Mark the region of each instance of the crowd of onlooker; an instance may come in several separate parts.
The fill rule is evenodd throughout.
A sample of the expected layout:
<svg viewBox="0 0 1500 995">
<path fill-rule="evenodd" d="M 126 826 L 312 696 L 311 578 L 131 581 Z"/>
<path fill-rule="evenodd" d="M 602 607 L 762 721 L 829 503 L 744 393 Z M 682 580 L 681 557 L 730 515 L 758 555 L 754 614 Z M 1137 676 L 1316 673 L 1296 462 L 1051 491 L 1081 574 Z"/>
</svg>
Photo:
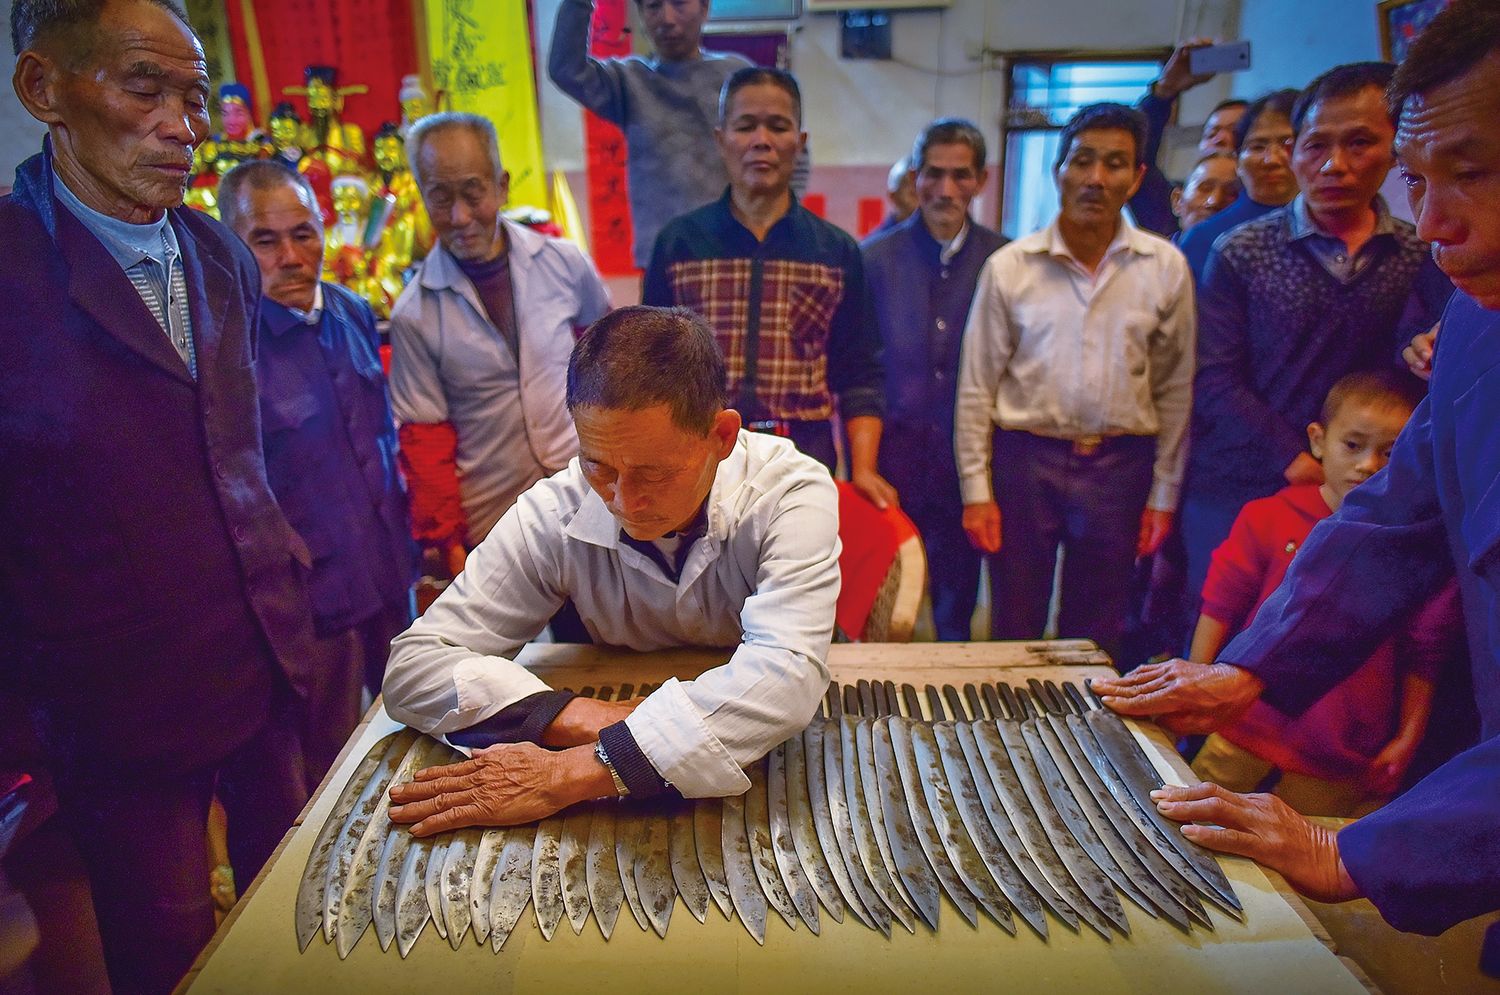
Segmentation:
<svg viewBox="0 0 1500 995">
<path fill-rule="evenodd" d="M 433 114 L 410 129 L 406 154 L 439 242 L 393 307 L 388 391 L 370 308 L 321 277 L 323 222 L 307 181 L 271 161 L 241 164 L 219 186 L 224 227 L 178 206 L 192 148 L 207 130 L 207 92 L 196 38 L 168 0 L 111 0 L 80 21 L 38 2 L 13 5 L 17 95 L 51 133 L 0 209 L 11 250 L 0 408 L 9 473 L 0 492 L 9 532 L 0 615 L 19 626 L 38 741 L 26 743 L 49 771 L 90 876 L 115 984 L 147 990 L 171 984 L 208 936 L 203 812 L 217 796 L 238 828 L 229 857 L 248 883 L 358 721 L 362 693 L 379 692 L 389 641 L 412 622 L 411 585 L 421 570 L 452 577 L 523 493 L 577 456 L 578 439 L 564 402 L 570 353 L 583 330 L 611 311 L 605 284 L 583 251 L 503 219 L 508 183 L 493 124 L 468 113 Z M 562 0 L 548 68 L 559 88 L 625 129 L 643 304 L 691 309 L 711 325 L 727 368 L 729 400 L 749 431 L 785 437 L 881 509 L 900 507 L 926 544 L 932 623 L 939 640 L 969 640 L 985 573 L 992 639 L 1041 637 L 1054 607 L 1058 634 L 1094 639 L 1125 667 L 1166 655 L 1211 662 L 1276 588 L 1308 534 L 1384 463 L 1422 394 L 1436 326 L 1453 288 L 1412 225 L 1396 218 L 1378 192 L 1394 164 L 1395 121 L 1384 98 L 1394 67 L 1375 62 L 1336 66 L 1303 88 L 1215 106 L 1182 184 L 1164 178 L 1155 160 L 1177 96 L 1198 82 L 1180 48 L 1137 105 L 1086 105 L 1064 124 L 1053 168 L 1060 208 L 1048 226 L 1009 243 L 971 210 L 990 173 L 985 138 L 968 120 L 933 120 L 891 177 L 893 215 L 862 243 L 806 209 L 792 190 L 806 147 L 800 87 L 792 74 L 699 49 L 707 3 L 637 0 L 657 56 L 599 60 L 586 55 L 589 0 Z M 1456 593 L 1447 589 L 1398 630 L 1357 673 L 1296 719 L 1264 704 L 1206 740 L 1195 761 L 1201 774 L 1241 790 L 1269 785 L 1309 813 L 1353 815 L 1379 805 L 1462 743 L 1462 722 L 1445 720 L 1441 745 L 1427 732 L 1462 652 Z M 588 624 L 566 605 L 550 622 L 555 639 L 588 639 Z M 104 68 L 81 74 L 63 54 L 78 50 Z M 138 37 L 152 38 L 151 59 L 124 60 Z"/>
</svg>

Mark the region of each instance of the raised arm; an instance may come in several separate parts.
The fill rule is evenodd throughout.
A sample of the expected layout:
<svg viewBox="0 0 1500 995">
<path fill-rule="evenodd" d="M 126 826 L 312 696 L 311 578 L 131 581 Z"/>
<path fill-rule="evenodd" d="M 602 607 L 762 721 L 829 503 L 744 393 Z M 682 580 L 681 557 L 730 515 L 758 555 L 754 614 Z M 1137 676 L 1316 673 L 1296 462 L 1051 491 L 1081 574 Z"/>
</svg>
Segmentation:
<svg viewBox="0 0 1500 995">
<path fill-rule="evenodd" d="M 589 44 L 594 7 L 591 0 L 560 0 L 548 57 L 548 75 L 557 87 L 589 110 L 618 125 L 624 125 L 625 99 L 621 69 L 612 61 L 602 61 L 589 55 Z"/>
</svg>

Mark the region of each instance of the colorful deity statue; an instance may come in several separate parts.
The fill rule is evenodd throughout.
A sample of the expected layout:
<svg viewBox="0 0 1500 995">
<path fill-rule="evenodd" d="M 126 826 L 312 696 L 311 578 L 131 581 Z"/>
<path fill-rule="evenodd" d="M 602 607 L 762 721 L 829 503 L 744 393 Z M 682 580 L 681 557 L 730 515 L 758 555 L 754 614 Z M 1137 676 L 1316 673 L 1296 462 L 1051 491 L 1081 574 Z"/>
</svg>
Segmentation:
<svg viewBox="0 0 1500 995">
<path fill-rule="evenodd" d="M 193 182 L 187 199 L 190 205 L 217 217 L 216 189 L 219 178 L 241 162 L 271 155 L 272 145 L 266 135 L 254 128 L 248 89 L 239 83 L 224 83 L 219 88 L 219 107 L 223 128 L 200 144 L 194 153 Z"/>
<path fill-rule="evenodd" d="M 284 93 L 306 95 L 310 119 L 302 128 L 299 141 L 304 153 L 298 167 L 306 171 L 308 160 L 315 159 L 322 161 L 331 175 L 363 175 L 366 146 L 363 131 L 355 124 L 340 120 L 344 96 L 368 91 L 364 85 L 337 86 L 337 71 L 333 67 L 312 65 L 305 68 L 305 86 L 284 88 Z"/>
<path fill-rule="evenodd" d="M 293 104 L 284 100 L 273 109 L 268 122 L 269 136 L 273 157 L 293 168 L 298 166 L 303 154 L 303 149 L 300 143 L 303 124 Z"/>
<path fill-rule="evenodd" d="M 376 274 L 378 256 L 371 248 L 375 243 L 370 215 L 376 213 L 376 225 L 389 210 L 389 202 L 379 197 L 372 203 L 369 186 L 363 178 L 345 175 L 333 178 L 330 186 L 335 219 L 325 232 L 324 268 L 325 278 L 335 280 L 365 299 L 379 317 L 388 317 L 395 296 L 387 293 Z"/>
<path fill-rule="evenodd" d="M 434 233 L 419 191 L 406 159 L 403 139 L 395 122 L 386 122 L 376 134 L 373 149 L 381 184 L 378 196 L 390 199 L 390 215 L 380 233 L 376 251 L 375 274 L 392 298 L 397 297 L 404 286 L 404 273 L 413 263 L 425 257 L 434 243 Z"/>
<path fill-rule="evenodd" d="M 406 137 L 412 124 L 416 121 L 432 112 L 431 102 L 419 75 L 407 75 L 402 77 L 402 83 L 398 96 L 402 117 L 398 131 L 402 140 Z"/>
</svg>

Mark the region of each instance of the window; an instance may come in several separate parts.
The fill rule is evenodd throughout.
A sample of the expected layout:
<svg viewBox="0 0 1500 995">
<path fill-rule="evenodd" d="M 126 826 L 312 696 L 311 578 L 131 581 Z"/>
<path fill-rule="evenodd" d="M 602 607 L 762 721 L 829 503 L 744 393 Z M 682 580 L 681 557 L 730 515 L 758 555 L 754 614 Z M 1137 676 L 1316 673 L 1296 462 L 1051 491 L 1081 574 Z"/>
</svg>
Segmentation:
<svg viewBox="0 0 1500 995">
<path fill-rule="evenodd" d="M 1056 214 L 1058 201 L 1053 172 L 1061 127 L 1082 105 L 1109 100 L 1133 106 L 1160 72 L 1164 56 L 1153 53 L 1128 53 L 1111 58 L 1014 54 L 1008 58 L 1008 111 L 1002 122 L 1003 173 L 1001 179 L 1001 232 L 1012 239 L 1026 235 L 1048 224 Z"/>
</svg>

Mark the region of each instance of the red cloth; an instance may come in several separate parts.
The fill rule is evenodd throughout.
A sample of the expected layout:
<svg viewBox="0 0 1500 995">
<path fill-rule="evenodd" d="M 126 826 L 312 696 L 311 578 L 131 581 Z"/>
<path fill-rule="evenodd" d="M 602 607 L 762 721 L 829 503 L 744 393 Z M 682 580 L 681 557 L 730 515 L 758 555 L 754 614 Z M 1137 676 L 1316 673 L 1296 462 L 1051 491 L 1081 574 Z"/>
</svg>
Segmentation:
<svg viewBox="0 0 1500 995">
<path fill-rule="evenodd" d="M 861 639 L 876 596 L 902 543 L 918 533 L 907 516 L 896 507 L 881 510 L 861 495 L 847 481 L 837 481 L 840 519 L 839 533 L 842 546 L 839 561 L 842 579 L 840 593 L 836 603 L 836 621 L 840 629 L 852 640 Z"/>
<path fill-rule="evenodd" d="M 437 546 L 466 541 L 466 521 L 461 502 L 456 463 L 457 432 L 450 422 L 432 424 L 405 424 L 399 427 L 400 463 L 409 486 L 413 537 L 424 545 Z"/>
<path fill-rule="evenodd" d="M 1413 672 L 1434 681 L 1439 667 L 1462 632 L 1455 584 L 1450 583 L 1358 669 L 1300 716 L 1293 718 L 1259 701 L 1237 723 L 1219 731 L 1228 740 L 1284 770 L 1327 779 L 1352 779 L 1366 775 L 1370 760 L 1395 737 L 1400 716 L 1401 686 L 1404 676 Z M 1202 613 L 1226 625 L 1231 635 L 1246 627 L 1260 606 L 1283 579 L 1294 556 L 1317 523 L 1332 513 L 1315 485 L 1297 485 L 1245 505 L 1225 541 L 1214 553 L 1203 593 Z"/>
</svg>

